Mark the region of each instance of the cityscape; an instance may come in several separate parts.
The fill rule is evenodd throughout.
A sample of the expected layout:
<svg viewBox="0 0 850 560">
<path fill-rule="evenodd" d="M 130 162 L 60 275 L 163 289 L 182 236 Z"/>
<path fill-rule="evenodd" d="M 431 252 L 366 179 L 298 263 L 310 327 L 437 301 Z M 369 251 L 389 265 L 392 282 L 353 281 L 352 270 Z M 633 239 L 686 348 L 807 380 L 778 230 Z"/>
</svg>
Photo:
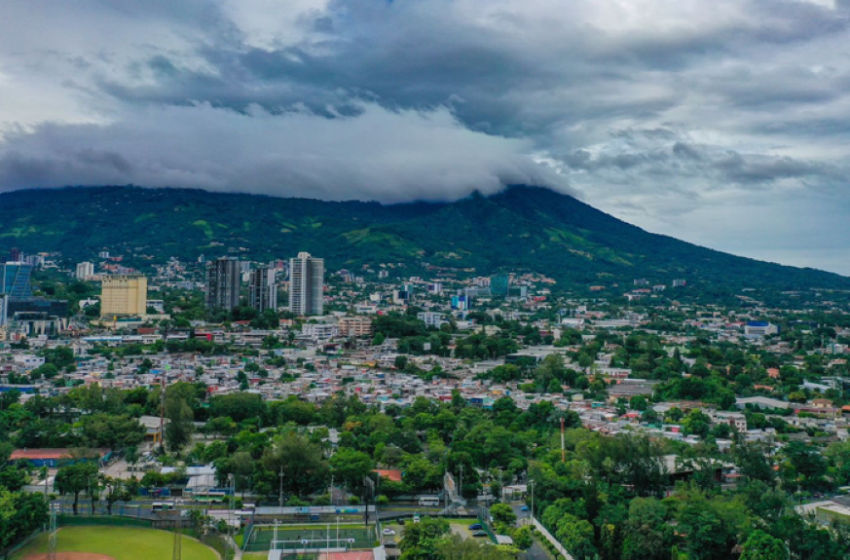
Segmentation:
<svg viewBox="0 0 850 560">
<path fill-rule="evenodd" d="M 850 0 L 0 0 L 0 560 L 850 560 Z"/>
<path fill-rule="evenodd" d="M 229 256 L 152 264 L 145 272 L 124 264 L 130 260 L 105 248 L 86 261 L 69 263 L 56 253 L 26 254 L 13 247 L 4 265 L 0 314 L 0 412 L 6 465 L 0 472 L 19 512 L 27 500 L 50 498 L 36 513 L 8 524 L 7 545 L 43 525 L 58 524 L 83 530 L 92 522 L 162 528 L 210 545 L 223 558 L 275 558 L 314 553 L 320 557 L 408 557 L 411 538 L 421 539 L 417 546 L 486 557 L 665 558 L 672 548 L 709 547 L 706 558 L 721 557 L 739 537 L 735 523 L 756 519 L 760 507 L 782 512 L 778 522 L 797 533 L 790 547 L 832 547 L 840 556 L 845 519 L 850 516 L 850 292 L 818 289 L 767 294 L 749 288 L 725 302 L 706 300 L 698 278 L 634 279 L 617 292 L 596 285 L 570 295 L 543 273 L 505 271 L 485 276 L 435 266 L 428 276 L 406 276 L 406 266 L 390 262 L 353 269 L 328 266 L 322 257 L 305 252 L 264 263 Z M 597 525 L 609 517 L 622 524 L 608 541 L 596 536 Z M 650 536 L 636 521 L 647 515 L 659 525 Z M 745 547 L 775 539 L 759 529 Z M 718 523 L 711 536 L 688 523 Z M 630 547 L 656 546 L 657 557 Z"/>
</svg>

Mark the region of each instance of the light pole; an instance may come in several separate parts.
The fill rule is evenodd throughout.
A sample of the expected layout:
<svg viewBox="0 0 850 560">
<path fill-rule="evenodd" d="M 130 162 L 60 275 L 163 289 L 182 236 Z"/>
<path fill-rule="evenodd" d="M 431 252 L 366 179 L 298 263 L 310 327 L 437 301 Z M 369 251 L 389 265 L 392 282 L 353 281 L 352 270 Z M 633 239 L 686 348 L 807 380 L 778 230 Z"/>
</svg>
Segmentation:
<svg viewBox="0 0 850 560">
<path fill-rule="evenodd" d="M 531 487 L 531 502 L 530 517 L 533 521 L 534 517 L 534 488 L 535 482 L 532 480 L 528 482 Z"/>
<path fill-rule="evenodd" d="M 281 465 L 279 475 L 279 506 L 281 510 L 280 514 L 283 515 L 283 509 L 284 505 L 283 496 L 283 477 L 284 479 L 283 465 Z"/>
</svg>

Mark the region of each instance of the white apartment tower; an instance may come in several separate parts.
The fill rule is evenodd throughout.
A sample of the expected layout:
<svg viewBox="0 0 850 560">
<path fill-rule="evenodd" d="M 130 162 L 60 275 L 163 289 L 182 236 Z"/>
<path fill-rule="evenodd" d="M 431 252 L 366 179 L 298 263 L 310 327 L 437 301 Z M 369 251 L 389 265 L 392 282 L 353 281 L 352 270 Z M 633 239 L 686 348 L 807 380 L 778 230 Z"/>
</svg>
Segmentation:
<svg viewBox="0 0 850 560">
<path fill-rule="evenodd" d="M 296 258 L 290 259 L 290 278 L 289 307 L 292 312 L 302 316 L 311 315 L 322 315 L 323 309 L 324 265 L 324 260 L 315 258 L 308 253 L 302 251 Z"/>
<path fill-rule="evenodd" d="M 91 262 L 82 262 L 77 264 L 76 269 L 76 278 L 79 280 L 84 280 L 89 279 L 94 276 L 94 264 Z"/>
</svg>

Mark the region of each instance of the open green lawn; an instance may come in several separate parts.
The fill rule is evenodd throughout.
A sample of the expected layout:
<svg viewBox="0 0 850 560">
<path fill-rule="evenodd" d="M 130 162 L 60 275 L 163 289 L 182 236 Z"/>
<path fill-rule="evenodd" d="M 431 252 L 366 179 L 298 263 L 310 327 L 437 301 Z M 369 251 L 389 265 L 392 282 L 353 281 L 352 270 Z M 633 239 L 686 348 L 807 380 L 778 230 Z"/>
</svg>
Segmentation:
<svg viewBox="0 0 850 560">
<path fill-rule="evenodd" d="M 142 528 L 98 526 L 60 528 L 57 541 L 57 550 L 63 552 L 86 552 L 104 554 L 119 560 L 147 560 L 171 558 L 173 549 L 173 533 L 165 531 Z M 214 550 L 189 537 L 184 535 L 182 539 L 182 560 L 218 560 L 219 556 Z M 48 552 L 48 535 L 44 532 L 18 553 L 12 560 L 21 560 L 30 554 L 43 553 Z"/>
</svg>

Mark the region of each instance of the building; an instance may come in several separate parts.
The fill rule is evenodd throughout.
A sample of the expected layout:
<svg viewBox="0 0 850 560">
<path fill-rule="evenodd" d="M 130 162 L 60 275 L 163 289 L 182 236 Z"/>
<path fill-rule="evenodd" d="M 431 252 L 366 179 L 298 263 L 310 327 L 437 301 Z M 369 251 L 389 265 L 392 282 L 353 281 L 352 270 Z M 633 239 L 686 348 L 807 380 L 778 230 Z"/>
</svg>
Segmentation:
<svg viewBox="0 0 850 560">
<path fill-rule="evenodd" d="M 231 258 L 223 257 L 207 263 L 207 283 L 206 304 L 209 309 L 221 309 L 229 311 L 239 305 L 240 287 L 240 264 L 238 260 Z"/>
<path fill-rule="evenodd" d="M 510 277 L 506 274 L 499 274 L 490 278 L 490 291 L 492 296 L 501 296 L 506 297 L 509 295 L 510 285 Z"/>
<path fill-rule="evenodd" d="M 102 280 L 101 305 L 101 317 L 128 316 L 136 316 L 140 317 L 146 315 L 147 291 L 147 278 L 142 275 L 105 275 Z"/>
<path fill-rule="evenodd" d="M 18 261 L 16 262 L 8 262 L 3 265 L 2 274 L 0 277 L 0 294 L 4 294 L 10 296 L 10 298 L 21 298 L 32 297 L 33 294 L 30 282 L 30 277 L 33 269 L 32 265 Z"/>
<path fill-rule="evenodd" d="M 443 324 L 447 322 L 444 318 L 442 313 L 434 312 L 421 312 L 416 314 L 418 319 L 424 322 L 426 326 L 440 328 Z"/>
<path fill-rule="evenodd" d="M 10 250 L 9 259 L 9 261 L 13 262 L 17 262 L 21 260 L 23 255 L 21 251 L 17 248 L 15 247 Z"/>
<path fill-rule="evenodd" d="M 90 278 L 94 276 L 94 264 L 90 262 L 82 262 L 77 264 L 75 277 L 79 280 L 85 280 Z"/>
<path fill-rule="evenodd" d="M 339 335 L 339 327 L 333 324 L 319 323 L 307 323 L 302 326 L 302 336 L 315 340 L 328 340 Z"/>
<path fill-rule="evenodd" d="M 251 307 L 257 310 L 261 313 L 268 309 L 276 310 L 277 306 L 277 295 L 276 270 L 267 266 L 263 266 L 251 272 L 249 279 L 249 302 Z"/>
<path fill-rule="evenodd" d="M 372 319 L 367 317 L 344 317 L 339 320 L 339 331 L 342 336 L 349 337 L 353 337 L 370 336 L 372 333 Z"/>
<path fill-rule="evenodd" d="M 767 322 L 757 321 L 753 321 L 746 324 L 744 328 L 744 334 L 746 337 L 759 338 L 773 335 L 779 333 L 779 327 Z"/>
<path fill-rule="evenodd" d="M 303 252 L 296 257 L 290 260 L 290 278 L 289 307 L 291 311 L 299 315 L 322 315 L 323 311 L 324 287 L 324 260 L 312 257 L 309 253 Z"/>
</svg>

